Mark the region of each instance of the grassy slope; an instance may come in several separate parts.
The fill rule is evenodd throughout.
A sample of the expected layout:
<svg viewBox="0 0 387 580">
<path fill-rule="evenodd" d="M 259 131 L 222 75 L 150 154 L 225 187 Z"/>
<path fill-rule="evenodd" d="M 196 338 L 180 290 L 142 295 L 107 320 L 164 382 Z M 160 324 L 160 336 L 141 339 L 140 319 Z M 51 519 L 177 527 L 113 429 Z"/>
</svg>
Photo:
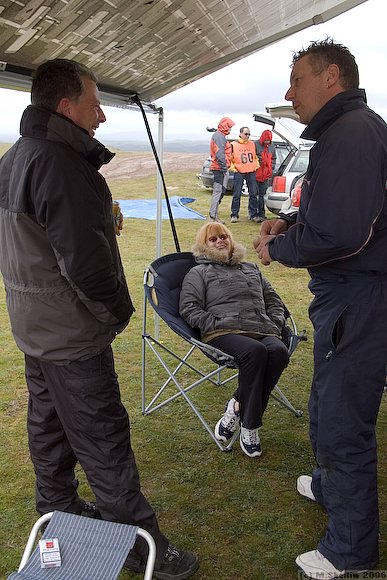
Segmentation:
<svg viewBox="0 0 387 580">
<path fill-rule="evenodd" d="M 231 454 L 221 454 L 183 403 L 176 401 L 168 407 L 147 417 L 141 416 L 141 366 L 142 278 L 144 269 L 154 257 L 155 237 L 155 221 L 127 219 L 119 242 L 132 296 L 137 309 L 129 326 L 115 341 L 114 347 L 123 400 L 130 412 L 133 444 L 141 474 L 143 490 L 158 513 L 161 527 L 175 544 L 197 552 L 202 560 L 197 580 L 231 580 L 292 579 L 297 577 L 293 559 L 298 553 L 314 548 L 324 529 L 326 517 L 318 507 L 296 495 L 295 478 L 302 473 L 309 473 L 313 465 L 308 438 L 307 399 L 312 370 L 312 334 L 307 312 L 310 295 L 307 289 L 308 276 L 304 270 L 289 270 L 275 263 L 263 271 L 282 296 L 296 318 L 299 329 L 307 328 L 309 341 L 300 345 L 280 383 L 289 398 L 306 412 L 298 420 L 274 401 L 270 403 L 262 430 L 263 454 L 257 461 L 244 457 L 237 445 Z M 2 353 L 0 364 L 0 474 L 3 485 L 0 497 L 0 579 L 16 568 L 30 528 L 36 517 L 34 509 L 34 475 L 29 459 L 25 425 L 27 396 L 24 380 L 22 355 L 16 348 L 9 330 L 4 292 L 0 289 L 0 337 Z M 165 176 L 172 195 L 192 196 L 197 200 L 191 207 L 205 214 L 209 205 L 209 194 L 199 186 L 193 172 L 179 172 Z M 145 178 L 110 183 L 114 199 L 155 197 L 155 178 Z M 221 392 L 216 388 L 206 387 L 195 393 L 195 398 L 214 425 L 234 387 L 230 385 Z M 387 478 L 385 462 L 380 461 L 380 499 L 382 520 L 380 569 L 387 569 L 386 522 L 387 504 Z M 237 240 L 244 242 L 249 249 L 248 259 L 255 260 L 251 245 L 259 227 L 242 217 L 240 222 L 232 225 Z M 177 219 L 176 226 L 182 250 L 189 250 L 201 221 Z M 378 429 L 380 459 L 386 455 L 387 396 L 383 399 Z M 174 252 L 174 247 L 169 222 L 163 221 L 163 253 Z M 164 376 L 149 359 L 151 383 L 160 383 Z M 92 496 L 83 473 L 79 470 L 82 494 L 86 499 Z M 182 344 L 163 329 L 160 337 L 172 342 L 178 350 Z M 230 198 L 226 197 L 221 206 L 223 218 L 228 218 Z M 241 216 L 247 215 L 247 200 L 243 197 Z M 133 575 L 123 572 L 120 578 L 129 580 Z"/>
</svg>

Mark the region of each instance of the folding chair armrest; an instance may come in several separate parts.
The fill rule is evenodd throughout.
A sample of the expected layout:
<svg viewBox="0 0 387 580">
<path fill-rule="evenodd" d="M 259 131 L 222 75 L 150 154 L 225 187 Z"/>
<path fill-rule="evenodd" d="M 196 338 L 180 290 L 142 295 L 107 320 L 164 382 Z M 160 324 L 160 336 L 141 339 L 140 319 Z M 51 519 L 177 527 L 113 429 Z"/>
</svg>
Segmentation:
<svg viewBox="0 0 387 580">
<path fill-rule="evenodd" d="M 233 357 L 211 345 L 202 342 L 196 339 L 192 338 L 191 337 L 190 341 L 201 350 L 206 354 L 216 360 L 218 363 L 230 366 L 235 366 L 235 361 Z"/>
<path fill-rule="evenodd" d="M 35 523 L 31 531 L 25 548 L 23 554 L 18 570 L 19 573 L 25 566 L 34 548 L 38 533 L 42 525 L 50 520 L 53 515 L 53 512 L 49 512 L 40 517 Z"/>
</svg>

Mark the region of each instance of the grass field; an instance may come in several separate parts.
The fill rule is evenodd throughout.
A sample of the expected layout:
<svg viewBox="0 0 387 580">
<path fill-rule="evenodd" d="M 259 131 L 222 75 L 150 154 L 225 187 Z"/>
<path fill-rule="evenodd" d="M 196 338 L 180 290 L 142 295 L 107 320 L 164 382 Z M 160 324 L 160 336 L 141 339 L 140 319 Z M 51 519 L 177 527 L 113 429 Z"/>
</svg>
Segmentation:
<svg viewBox="0 0 387 580">
<path fill-rule="evenodd" d="M 297 554 L 314 548 L 324 529 L 327 517 L 318 507 L 297 495 L 295 485 L 297 476 L 311 471 L 314 461 L 309 447 L 307 403 L 312 371 L 312 334 L 307 312 L 310 296 L 307 286 L 308 276 L 304 270 L 291 270 L 274 263 L 263 272 L 277 289 L 294 315 L 299 329 L 307 329 L 309 341 L 300 344 L 281 380 L 281 386 L 292 402 L 304 411 L 302 418 L 296 418 L 276 402 L 270 402 L 261 432 L 263 455 L 258 459 L 248 459 L 236 445 L 232 454 L 221 453 L 183 402 L 175 401 L 169 407 L 144 418 L 141 413 L 141 337 L 143 302 L 142 281 L 144 269 L 155 256 L 155 221 L 127 219 L 118 241 L 136 311 L 127 329 L 115 341 L 114 348 L 123 400 L 130 414 L 133 444 L 141 476 L 143 490 L 158 514 L 161 528 L 175 545 L 198 552 L 201 567 L 195 577 L 199 580 L 288 580 L 297 578 L 294 560 Z M 29 458 L 26 431 L 27 392 L 24 380 L 23 357 L 14 345 L 6 311 L 4 290 L 0 289 L 0 472 L 2 484 L 0 498 L 0 579 L 4 578 L 17 567 L 29 531 L 36 518 L 34 506 L 34 474 Z M 387 397 L 383 398 L 379 421 L 379 490 L 382 525 L 380 543 L 381 553 L 380 570 L 387 570 L 387 484 L 386 455 Z M 193 196 L 196 200 L 191 207 L 204 214 L 209 210 L 209 192 L 200 187 L 193 171 L 179 171 L 165 175 L 172 195 Z M 110 182 L 114 199 L 151 198 L 155 197 L 155 176 L 128 180 L 123 179 Z M 235 385 L 222 389 L 210 387 L 201 388 L 194 396 L 214 425 Z M 255 260 L 252 242 L 260 227 L 247 220 L 247 198 L 242 198 L 241 221 L 231 226 L 237 240 L 248 247 L 248 259 Z M 177 219 L 176 226 L 182 250 L 189 250 L 201 221 Z M 175 251 L 168 220 L 163 220 L 162 254 Z M 84 499 L 93 499 L 83 472 L 79 469 L 80 489 Z M 161 337 L 180 349 L 180 342 L 161 326 Z M 155 385 L 164 380 L 164 373 L 152 365 L 151 376 Z M 228 221 L 231 198 L 226 197 L 221 206 L 221 215 Z M 127 580 L 137 577 L 122 571 L 120 578 Z"/>
</svg>

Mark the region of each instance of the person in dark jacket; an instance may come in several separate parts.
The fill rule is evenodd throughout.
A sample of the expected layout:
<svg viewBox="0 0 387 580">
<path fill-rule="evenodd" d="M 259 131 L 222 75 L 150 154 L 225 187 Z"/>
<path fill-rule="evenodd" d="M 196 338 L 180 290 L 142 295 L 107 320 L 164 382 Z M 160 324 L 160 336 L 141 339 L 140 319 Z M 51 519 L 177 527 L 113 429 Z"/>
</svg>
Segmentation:
<svg viewBox="0 0 387 580">
<path fill-rule="evenodd" d="M 258 221 L 262 222 L 262 221 L 266 220 L 264 199 L 270 178 L 272 177 L 276 161 L 276 152 L 275 147 L 272 143 L 272 132 L 269 130 L 264 130 L 261 135 L 259 140 L 255 142 L 257 156 L 260 164 L 256 172 L 257 189 L 258 199 Z"/>
<path fill-rule="evenodd" d="M 198 264 L 189 271 L 183 281 L 179 307 L 181 316 L 192 326 L 200 330 L 202 340 L 233 356 L 239 365 L 238 387 L 233 396 L 228 402 L 224 414 L 216 424 L 215 435 L 218 440 L 228 443 L 241 422 L 240 447 L 250 457 L 259 457 L 262 451 L 258 429 L 262 426 L 262 417 L 267 405 L 270 394 L 288 363 L 288 351 L 281 339 L 281 333 L 285 322 L 283 302 L 268 281 L 264 278 L 255 264 L 243 261 L 246 251 L 244 247 L 234 242 L 231 232 L 222 224 L 208 223 L 199 230 L 193 250 Z"/>
<path fill-rule="evenodd" d="M 28 431 L 30 452 L 36 475 L 36 507 L 40 515 L 55 510 L 79 514 L 84 506 L 73 483 L 76 462 L 81 464 L 96 498 L 97 507 L 103 519 L 142 526 L 152 534 L 157 548 L 155 578 L 189 578 L 197 568 L 197 557 L 188 552 L 176 550 L 160 530 L 155 513 L 141 492 L 139 476 L 130 441 L 129 417 L 121 401 L 111 344 L 116 335 L 125 329 L 134 310 L 127 286 L 117 244 L 111 194 L 99 168 L 114 156 L 93 136 L 98 126 L 106 120 L 101 108 L 95 75 L 79 62 L 56 58 L 40 65 L 33 75 L 31 95 L 32 105 L 27 107 L 21 119 L 21 137 L 0 160 L 0 265 L 5 284 L 7 304 L 13 335 L 18 346 L 25 355 L 25 373 L 29 393 L 28 410 Z M 138 540 L 125 565 L 132 570 L 142 570 L 147 549 L 143 540 Z"/>
<path fill-rule="evenodd" d="M 329 517 L 326 533 L 315 550 L 299 555 L 295 563 L 311 578 L 342 577 L 347 570 L 365 570 L 374 568 L 378 562 L 379 516 L 378 512 L 376 422 L 386 379 L 387 357 L 387 190 L 387 124 L 366 105 L 365 92 L 359 88 L 359 74 L 355 59 L 346 47 L 328 40 L 312 44 L 294 55 L 290 86 L 285 98 L 290 101 L 306 128 L 301 137 L 317 141 L 311 150 L 309 164 L 303 184 L 298 216 L 286 216 L 265 222 L 254 245 L 264 265 L 276 260 L 287 266 L 308 268 L 311 278 L 309 286 L 314 296 L 309 310 L 314 329 L 314 373 L 309 404 L 311 441 L 317 464 L 312 476 L 300 476 L 296 485 L 299 493 L 323 505 Z"/>
</svg>

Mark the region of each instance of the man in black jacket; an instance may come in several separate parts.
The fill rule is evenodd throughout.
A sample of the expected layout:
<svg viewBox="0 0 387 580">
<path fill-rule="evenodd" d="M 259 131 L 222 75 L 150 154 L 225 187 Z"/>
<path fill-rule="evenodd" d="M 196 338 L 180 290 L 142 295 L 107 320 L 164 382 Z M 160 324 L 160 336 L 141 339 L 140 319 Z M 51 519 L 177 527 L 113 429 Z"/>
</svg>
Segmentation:
<svg viewBox="0 0 387 580">
<path fill-rule="evenodd" d="M 116 335 L 126 327 L 134 310 L 129 294 L 116 241 L 111 194 L 98 169 L 114 156 L 93 137 L 96 129 L 106 118 L 101 108 L 95 77 L 91 70 L 75 61 L 56 59 L 40 65 L 32 77 L 32 105 L 25 110 L 21 122 L 21 137 L 0 161 L 0 264 L 7 295 L 7 304 L 14 338 L 25 355 L 26 378 L 29 392 L 28 415 L 29 447 L 36 475 L 36 507 L 41 514 L 57 510 L 81 514 L 84 503 L 73 484 L 76 461 L 82 465 L 97 501 L 97 507 L 103 519 L 138 525 L 149 531 L 155 540 L 157 552 L 154 576 L 161 579 L 187 578 L 193 575 L 198 566 L 197 556 L 173 547 L 159 529 L 155 513 L 141 492 L 139 476 L 130 442 L 129 419 L 121 400 L 111 345 Z M 138 571 L 143 569 L 146 546 L 144 540 L 138 540 L 126 563 L 127 568 Z"/>
<path fill-rule="evenodd" d="M 315 550 L 298 556 L 295 563 L 311 578 L 330 578 L 343 576 L 346 571 L 371 569 L 377 565 L 379 524 L 377 485 L 377 457 L 375 427 L 385 382 L 387 363 L 387 199 L 386 192 L 387 170 L 387 125 L 379 116 L 367 107 L 364 90 L 359 89 L 358 69 L 353 55 L 343 46 L 328 39 L 322 42 L 315 42 L 294 56 L 289 90 L 284 98 L 291 101 L 302 123 L 308 124 L 301 137 L 317 141 L 311 150 L 309 166 L 303 183 L 299 213 L 295 220 L 285 216 L 263 223 L 259 238 L 253 243 L 264 265 L 276 260 L 287 266 L 308 268 L 311 278 L 309 287 L 314 296 L 309 310 L 314 329 L 314 373 L 309 404 L 311 441 L 317 464 L 312 476 L 300 476 L 297 483 L 298 492 L 325 507 L 329 517 L 326 533 Z"/>
</svg>

